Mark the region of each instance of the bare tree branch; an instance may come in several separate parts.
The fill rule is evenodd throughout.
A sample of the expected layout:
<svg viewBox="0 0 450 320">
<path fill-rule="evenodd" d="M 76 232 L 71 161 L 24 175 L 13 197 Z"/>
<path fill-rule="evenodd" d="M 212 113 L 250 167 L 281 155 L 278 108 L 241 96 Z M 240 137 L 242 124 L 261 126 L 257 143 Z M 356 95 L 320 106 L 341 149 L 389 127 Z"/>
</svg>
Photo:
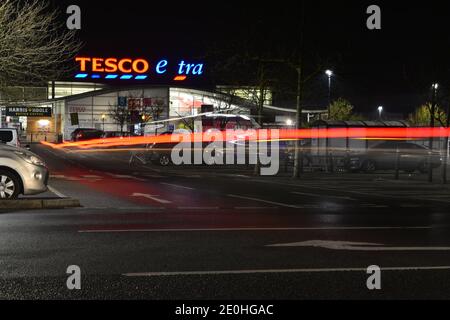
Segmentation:
<svg viewBox="0 0 450 320">
<path fill-rule="evenodd" d="M 0 88 L 21 85 L 40 84 L 57 79 L 66 74 L 70 69 L 68 62 L 72 59 L 81 47 L 81 42 L 76 39 L 76 32 L 69 30 L 64 30 L 64 24 L 58 20 L 58 11 L 50 10 L 47 2 L 40 0 L 21 1 L 3 0 L 0 4 Z"/>
</svg>

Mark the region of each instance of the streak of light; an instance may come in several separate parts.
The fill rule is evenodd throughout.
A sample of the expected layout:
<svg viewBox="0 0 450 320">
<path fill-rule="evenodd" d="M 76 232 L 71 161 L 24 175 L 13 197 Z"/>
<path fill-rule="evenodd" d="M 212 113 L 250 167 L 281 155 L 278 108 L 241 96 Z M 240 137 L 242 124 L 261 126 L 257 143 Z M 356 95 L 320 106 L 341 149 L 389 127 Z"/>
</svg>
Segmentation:
<svg viewBox="0 0 450 320">
<path fill-rule="evenodd" d="M 155 144 L 189 142 L 237 141 L 236 140 L 244 141 L 259 141 L 314 139 L 336 139 L 340 138 L 359 139 L 371 139 L 380 140 L 393 139 L 400 140 L 404 139 L 437 138 L 449 136 L 450 132 L 450 128 L 330 128 L 328 129 L 298 129 L 264 130 L 264 129 L 244 131 L 222 131 L 221 134 L 217 133 L 201 133 L 164 135 L 156 136 L 123 137 L 113 138 L 95 139 L 86 141 L 68 142 L 58 144 L 42 141 L 41 143 L 56 149 L 72 147 L 86 149 L 105 147 L 120 147 Z"/>
</svg>

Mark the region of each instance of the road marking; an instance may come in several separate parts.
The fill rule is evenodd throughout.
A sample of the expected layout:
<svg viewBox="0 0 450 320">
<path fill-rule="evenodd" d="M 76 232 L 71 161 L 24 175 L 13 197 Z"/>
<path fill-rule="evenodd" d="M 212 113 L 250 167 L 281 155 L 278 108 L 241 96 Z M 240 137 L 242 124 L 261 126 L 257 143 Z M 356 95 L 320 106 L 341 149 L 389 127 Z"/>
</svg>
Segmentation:
<svg viewBox="0 0 450 320">
<path fill-rule="evenodd" d="M 261 210 L 274 209 L 278 209 L 278 207 L 234 207 L 234 209 L 241 210 Z"/>
<path fill-rule="evenodd" d="M 252 179 L 251 181 L 258 182 L 288 186 L 303 188 L 307 188 L 323 190 L 334 191 L 366 196 L 388 198 L 394 199 L 409 200 L 419 200 L 432 201 L 448 203 L 450 202 L 449 200 L 438 199 L 434 199 L 422 197 L 423 198 L 413 197 L 404 197 L 400 195 L 381 193 L 369 192 L 365 192 L 349 190 L 345 190 L 338 188 L 323 187 L 316 185 L 300 185 L 288 183 L 283 183 L 274 181 L 260 180 L 256 179 Z M 362 189 L 359 185 L 358 188 Z"/>
<path fill-rule="evenodd" d="M 354 268 L 350 267 L 348 268 L 316 268 L 284 269 L 238 270 L 216 271 L 190 271 L 168 272 L 155 272 L 133 273 L 126 273 L 122 276 L 131 277 L 149 277 L 172 276 L 208 275 L 219 275 L 242 274 L 256 274 L 279 273 L 316 273 L 339 272 L 367 272 L 367 267 L 359 268 Z M 450 270 L 450 266 L 414 266 L 410 267 L 387 267 L 379 268 L 383 271 L 419 271 L 442 270 Z"/>
<path fill-rule="evenodd" d="M 182 186 L 180 185 L 168 183 L 161 182 L 161 184 L 173 187 L 185 189 L 190 190 L 195 190 L 194 188 Z"/>
<path fill-rule="evenodd" d="M 219 207 L 178 207 L 178 209 L 183 210 L 219 210 Z"/>
<path fill-rule="evenodd" d="M 437 227 L 423 226 L 413 226 L 411 227 L 309 227 L 311 228 L 305 227 L 269 228 L 256 228 L 258 227 L 250 228 L 252 227 L 246 228 L 186 228 L 148 229 L 107 229 L 79 230 L 78 233 L 117 233 L 140 232 L 217 232 L 240 231 L 329 231 L 336 230 L 334 231 L 349 230 L 419 230 L 423 229 L 423 230 L 436 228 Z"/>
<path fill-rule="evenodd" d="M 312 193 L 298 192 L 294 191 L 290 193 L 292 194 L 301 195 L 317 197 L 332 198 L 348 200 L 352 201 L 356 201 L 356 199 L 350 197 L 344 196 L 325 195 L 316 194 Z"/>
<path fill-rule="evenodd" d="M 149 174 L 145 174 L 142 176 L 150 178 L 163 178 L 165 177 L 161 175 Z"/>
<path fill-rule="evenodd" d="M 73 209 L 82 210 L 127 210 L 145 210 L 149 211 L 156 210 L 165 210 L 168 208 L 164 207 L 108 207 L 104 206 L 106 207 L 85 207 L 75 208 Z"/>
<path fill-rule="evenodd" d="M 68 197 L 51 186 L 49 185 L 47 186 L 49 191 L 50 191 L 56 195 L 61 198 L 68 198 Z"/>
<path fill-rule="evenodd" d="M 73 181 L 79 181 L 83 179 L 76 177 L 75 177 L 65 177 L 66 180 Z"/>
<path fill-rule="evenodd" d="M 266 203 L 278 206 L 293 208 L 302 208 L 299 206 L 288 204 L 270 201 L 262 199 L 255 198 L 249 197 L 240 196 L 238 195 L 229 194 L 226 196 L 230 197 L 242 199 L 249 200 Z"/>
<path fill-rule="evenodd" d="M 128 175 L 115 174 L 109 173 L 105 173 L 107 174 L 114 178 L 125 179 L 131 179 L 139 181 L 146 181 L 144 182 L 148 181 L 146 179 L 138 178 L 134 176 Z"/>
<path fill-rule="evenodd" d="M 102 179 L 102 177 L 97 175 L 84 175 L 81 177 L 92 179 Z"/>
<path fill-rule="evenodd" d="M 135 197 L 142 197 L 153 200 L 154 201 L 164 204 L 169 204 L 173 202 L 167 200 L 156 198 L 160 196 L 156 195 L 152 195 L 140 193 L 134 193 L 130 196 Z"/>
<path fill-rule="evenodd" d="M 243 178 L 251 178 L 251 176 L 244 175 L 240 174 L 229 174 L 231 175 L 226 174 L 225 176 L 229 176 Z"/>
<path fill-rule="evenodd" d="M 334 250 L 361 251 L 450 251 L 450 247 L 387 247 L 383 244 L 375 243 L 355 242 L 341 241 L 332 241 L 314 240 L 307 241 L 292 243 L 278 244 L 268 245 L 265 247 L 309 247 L 322 248 Z"/>
<path fill-rule="evenodd" d="M 50 178 L 55 179 L 64 179 L 67 177 L 64 175 L 59 175 L 61 174 L 56 175 L 52 175 L 51 173 Z"/>
</svg>

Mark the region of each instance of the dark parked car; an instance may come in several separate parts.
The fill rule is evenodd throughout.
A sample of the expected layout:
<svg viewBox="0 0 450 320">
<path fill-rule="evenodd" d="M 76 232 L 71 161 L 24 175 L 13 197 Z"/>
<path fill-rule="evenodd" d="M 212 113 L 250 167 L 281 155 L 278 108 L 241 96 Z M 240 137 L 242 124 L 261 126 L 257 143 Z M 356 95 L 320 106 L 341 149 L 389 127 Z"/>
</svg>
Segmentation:
<svg viewBox="0 0 450 320">
<path fill-rule="evenodd" d="M 102 137 L 104 133 L 102 130 L 87 128 L 78 128 L 71 133 L 71 140 L 74 141 L 84 141 L 89 140 L 102 138 Z"/>
<path fill-rule="evenodd" d="M 103 132 L 102 137 L 103 138 L 115 138 L 128 137 L 135 136 L 129 132 L 111 131 L 106 131 L 108 132 Z"/>
<path fill-rule="evenodd" d="M 149 159 L 152 163 L 157 164 L 163 166 L 168 166 L 171 162 L 171 156 L 172 148 L 178 143 L 161 143 L 157 144 L 153 144 L 148 146 L 150 150 L 149 157 Z M 167 131 L 162 133 L 158 136 L 168 135 L 172 135 L 174 133 L 170 131 Z M 184 132 L 177 132 L 178 134 L 182 134 Z"/>
<path fill-rule="evenodd" d="M 164 143 L 153 144 L 148 146 L 150 152 L 147 157 L 152 163 L 164 166 L 171 164 L 171 158 L 172 150 L 179 142 L 168 142 Z M 224 144 L 224 149 L 221 150 L 217 149 L 213 150 L 210 157 L 222 157 L 223 161 L 226 161 L 225 157 L 227 152 L 234 152 L 234 163 L 238 163 L 237 157 L 237 152 L 238 148 L 242 148 L 245 152 L 246 159 L 248 158 L 250 153 L 248 142 L 238 140 L 236 141 L 231 141 Z M 203 157 L 206 152 L 208 152 L 208 149 L 204 149 L 211 143 L 209 142 L 203 142 L 202 145 L 201 150 L 195 149 L 197 147 L 192 144 L 190 149 L 192 153 L 190 158 L 192 163 L 194 163 L 194 151 L 200 151 L 202 154 L 202 164 L 212 164 L 213 162 L 210 163 Z M 190 131 L 179 129 L 174 132 L 165 132 L 160 135 L 185 134 L 190 134 Z"/>
<path fill-rule="evenodd" d="M 348 166 L 350 170 L 354 171 L 373 172 L 377 170 L 395 170 L 397 165 L 396 163 L 398 158 L 398 168 L 403 171 L 411 173 L 417 170 L 423 173 L 428 172 L 430 155 L 431 157 L 432 168 L 440 167 L 442 159 L 439 152 L 434 151 L 430 153 L 430 149 L 426 147 L 413 143 L 407 142 L 387 141 L 389 142 L 383 142 L 375 146 L 368 149 L 364 152 L 351 155 Z"/>
</svg>

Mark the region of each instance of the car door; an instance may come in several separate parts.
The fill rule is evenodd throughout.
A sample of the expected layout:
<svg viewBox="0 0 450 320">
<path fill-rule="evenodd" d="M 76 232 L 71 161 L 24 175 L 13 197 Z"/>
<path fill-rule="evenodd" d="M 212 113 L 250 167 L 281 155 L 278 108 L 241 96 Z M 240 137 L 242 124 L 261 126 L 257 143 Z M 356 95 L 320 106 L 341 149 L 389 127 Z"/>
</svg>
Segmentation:
<svg viewBox="0 0 450 320">
<path fill-rule="evenodd" d="M 417 169 L 423 161 L 426 161 L 426 149 L 416 144 L 412 143 L 404 143 L 403 142 L 402 147 L 405 151 L 403 156 L 402 157 L 402 169 L 411 170 Z"/>
<path fill-rule="evenodd" d="M 370 150 L 370 154 L 369 159 L 374 161 L 378 170 L 389 170 L 394 169 L 395 165 L 396 152 L 397 148 L 397 143 L 393 141 L 387 141 L 389 142 L 384 142 L 374 147 Z"/>
</svg>

